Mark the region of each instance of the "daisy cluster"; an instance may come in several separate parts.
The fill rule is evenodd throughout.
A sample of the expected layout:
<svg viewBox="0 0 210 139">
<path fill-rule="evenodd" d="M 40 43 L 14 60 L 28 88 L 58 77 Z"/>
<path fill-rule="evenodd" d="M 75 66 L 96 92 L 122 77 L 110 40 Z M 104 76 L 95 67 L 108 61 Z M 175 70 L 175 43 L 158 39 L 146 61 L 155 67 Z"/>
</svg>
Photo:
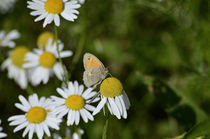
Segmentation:
<svg viewBox="0 0 210 139">
<path fill-rule="evenodd" d="M 31 139 L 36 135 L 40 139 L 44 138 L 44 136 L 52 136 L 56 139 L 60 139 L 64 137 L 58 134 L 57 134 L 55 130 L 60 130 L 60 125 L 63 121 L 68 126 L 78 126 L 81 121 L 87 123 L 90 121 L 94 121 L 94 116 L 102 110 L 106 111 L 106 106 L 110 113 L 120 119 L 122 118 L 127 119 L 127 111 L 130 106 L 130 102 L 121 82 L 116 77 L 109 77 L 101 79 L 94 87 L 89 86 L 85 86 L 77 81 L 70 81 L 66 80 L 65 73 L 68 73 L 68 69 L 62 64 L 61 58 L 66 58 L 72 56 L 73 52 L 69 50 L 63 50 L 64 44 L 55 36 L 50 32 L 42 32 L 37 39 L 37 48 L 30 50 L 26 45 L 17 45 L 14 41 L 20 37 L 20 35 L 16 29 L 8 33 L 4 31 L 0 31 L 0 46 L 12 48 L 9 52 L 8 57 L 1 65 L 1 69 L 3 70 L 7 69 L 9 78 L 14 80 L 22 89 L 26 89 L 29 83 L 34 86 L 37 86 L 41 84 L 47 84 L 51 76 L 55 75 L 61 82 L 65 82 L 65 86 L 57 87 L 55 95 L 53 95 L 47 98 L 43 96 L 39 98 L 37 94 L 35 93 L 26 97 L 22 95 L 18 96 L 20 103 L 15 103 L 15 107 L 22 111 L 22 114 L 9 117 L 8 119 L 10 126 L 15 126 L 14 133 L 23 130 L 22 136 L 25 137 L 28 133 L 28 138 Z M 39 16 L 34 20 L 37 21 L 44 20 L 43 27 L 54 22 L 55 26 L 60 26 L 60 15 L 65 19 L 73 22 L 79 13 L 77 10 L 85 0 L 33 0 L 27 2 L 27 7 L 33 10 L 30 15 Z M 78 128 L 78 130 L 71 133 L 70 129 L 66 127 L 66 134 L 65 138 L 79 139 L 84 132 L 82 129 Z M 0 132 L 0 138 L 8 136 L 4 133 Z M 100 89 L 98 91 L 97 89 L 98 84 Z"/>
<path fill-rule="evenodd" d="M 20 45 L 16 46 L 13 40 L 19 37 L 19 34 L 16 30 L 12 31 L 7 35 L 3 35 L 6 33 L 2 31 L 3 36 L 2 38 L 0 32 L 0 40 L 3 38 L 0 42 L 0 46 L 7 47 L 5 46 L 12 47 L 14 48 L 9 52 L 9 57 L 2 63 L 1 68 L 3 70 L 7 69 L 8 71 L 8 77 L 15 80 L 15 81 L 22 89 L 26 89 L 28 85 L 28 81 L 29 82 L 34 86 L 36 86 L 42 83 L 45 84 L 49 81 L 49 78 L 55 74 L 56 76 L 59 80 L 63 80 L 64 72 L 61 65 L 58 61 L 58 53 L 56 45 L 56 43 L 54 40 L 54 36 L 52 33 L 48 32 L 44 32 L 38 37 L 37 42 L 38 48 L 36 48 L 31 51 L 28 47 L 24 45 Z M 72 51 L 68 50 L 63 51 L 64 46 L 62 42 L 59 41 L 58 45 L 61 59 L 62 58 L 64 58 L 72 56 Z"/>
</svg>

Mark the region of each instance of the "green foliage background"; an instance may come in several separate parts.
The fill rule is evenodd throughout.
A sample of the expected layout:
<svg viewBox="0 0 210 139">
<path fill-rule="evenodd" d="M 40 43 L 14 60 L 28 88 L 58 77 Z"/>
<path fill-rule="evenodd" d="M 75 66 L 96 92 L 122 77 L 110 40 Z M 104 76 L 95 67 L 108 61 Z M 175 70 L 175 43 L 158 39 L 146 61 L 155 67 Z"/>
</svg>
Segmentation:
<svg viewBox="0 0 210 139">
<path fill-rule="evenodd" d="M 202 132 L 210 128 L 209 122 L 202 126 L 203 123 L 196 128 L 190 129 L 194 126 L 207 119 L 210 113 L 210 42 L 210 1 L 206 0 L 87 0 L 83 6 L 79 9 L 80 13 L 78 18 L 74 23 L 66 21 L 62 19 L 59 29 L 59 39 L 63 41 L 66 49 L 69 49 L 76 53 L 76 57 L 66 58 L 64 62 L 71 76 L 70 80 L 77 80 L 82 84 L 83 65 L 82 60 L 84 52 L 90 52 L 97 56 L 108 67 L 111 74 L 121 80 L 132 104 L 128 114 L 128 118 L 120 120 L 112 116 L 108 130 L 108 138 L 113 139 L 159 139 L 177 136 L 187 132 L 185 138 L 193 138 L 205 135 L 207 139 L 210 131 Z M 14 103 L 19 102 L 18 95 L 21 94 L 27 97 L 29 92 L 34 91 L 40 96 L 48 96 L 56 94 L 55 88 L 60 86 L 60 82 L 55 77 L 50 79 L 50 82 L 46 85 L 41 85 L 26 91 L 19 88 L 14 81 L 7 78 L 7 71 L 0 71 L 0 117 L 3 121 L 4 132 L 9 134 L 8 138 L 15 139 L 20 139 L 23 132 L 13 133 L 14 127 L 8 127 L 7 117 L 22 113 L 14 107 Z M 0 16 L 0 30 L 7 30 L 18 29 L 21 34 L 21 38 L 17 41 L 17 45 L 25 45 L 32 49 L 37 47 L 36 40 L 39 34 L 44 31 L 53 31 L 53 25 L 48 25 L 46 29 L 42 27 L 43 21 L 35 23 L 34 18 L 29 14 L 31 10 L 26 8 L 27 5 L 25 0 L 18 0 L 15 5 L 14 9 L 8 13 Z M 105 118 L 102 112 L 95 116 L 95 120 L 86 124 L 82 122 L 81 126 L 85 131 L 84 139 L 97 139 L 101 138 L 105 122 Z M 1 47 L 0 64 L 5 60 L 9 49 Z"/>
</svg>

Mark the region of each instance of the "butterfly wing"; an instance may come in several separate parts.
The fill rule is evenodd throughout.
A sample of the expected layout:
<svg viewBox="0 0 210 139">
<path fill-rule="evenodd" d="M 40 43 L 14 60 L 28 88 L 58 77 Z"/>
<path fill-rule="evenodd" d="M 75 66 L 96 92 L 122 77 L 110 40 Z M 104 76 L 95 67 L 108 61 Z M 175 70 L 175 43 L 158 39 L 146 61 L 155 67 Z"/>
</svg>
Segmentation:
<svg viewBox="0 0 210 139">
<path fill-rule="evenodd" d="M 108 72 L 108 70 L 104 68 L 93 68 L 85 70 L 83 74 L 83 78 L 84 84 L 88 87 L 92 87 L 92 86 L 97 84 L 103 80 L 107 76 Z"/>
<path fill-rule="evenodd" d="M 85 53 L 85 54 L 83 58 L 83 62 L 85 70 L 93 68 L 101 68 L 99 67 L 105 68 L 103 64 L 97 57 L 92 54 L 89 53 Z"/>
</svg>

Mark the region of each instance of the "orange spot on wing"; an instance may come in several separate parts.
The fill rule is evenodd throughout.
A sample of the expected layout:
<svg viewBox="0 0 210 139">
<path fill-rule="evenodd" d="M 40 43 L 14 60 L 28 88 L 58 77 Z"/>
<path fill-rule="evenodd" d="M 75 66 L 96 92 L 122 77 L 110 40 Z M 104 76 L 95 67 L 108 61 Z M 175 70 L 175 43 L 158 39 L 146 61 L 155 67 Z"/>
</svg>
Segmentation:
<svg viewBox="0 0 210 139">
<path fill-rule="evenodd" d="M 98 68 L 103 66 L 102 65 L 100 61 L 98 59 L 91 57 L 92 58 L 87 58 L 86 62 L 85 60 L 85 65 L 86 69 L 94 68 Z"/>
</svg>

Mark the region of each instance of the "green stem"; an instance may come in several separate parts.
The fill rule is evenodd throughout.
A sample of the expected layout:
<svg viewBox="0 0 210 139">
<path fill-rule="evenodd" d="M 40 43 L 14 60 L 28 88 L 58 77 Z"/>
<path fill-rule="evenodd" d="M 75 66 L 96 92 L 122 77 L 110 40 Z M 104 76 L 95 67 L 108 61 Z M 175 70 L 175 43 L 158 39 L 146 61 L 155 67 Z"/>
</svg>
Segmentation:
<svg viewBox="0 0 210 139">
<path fill-rule="evenodd" d="M 28 85 L 26 89 L 26 91 L 28 94 L 29 95 L 35 94 L 34 93 L 34 91 L 30 85 Z"/>
<path fill-rule="evenodd" d="M 69 78 L 67 72 L 64 67 L 60 54 L 60 52 L 58 42 L 58 33 L 56 25 L 54 25 L 55 37 L 56 44 L 57 50 L 59 60 L 59 64 L 60 63 L 62 68 L 64 72 L 64 76 L 63 80 L 66 86 L 68 86 L 69 79 L 68 81 Z"/>
<path fill-rule="evenodd" d="M 82 139 L 80 131 L 80 130 L 79 126 L 77 129 L 77 133 L 79 137 L 79 139 Z"/>
<path fill-rule="evenodd" d="M 107 139 L 108 126 L 109 122 L 109 116 L 110 118 L 109 114 L 108 114 L 104 127 L 102 139 Z"/>
</svg>

